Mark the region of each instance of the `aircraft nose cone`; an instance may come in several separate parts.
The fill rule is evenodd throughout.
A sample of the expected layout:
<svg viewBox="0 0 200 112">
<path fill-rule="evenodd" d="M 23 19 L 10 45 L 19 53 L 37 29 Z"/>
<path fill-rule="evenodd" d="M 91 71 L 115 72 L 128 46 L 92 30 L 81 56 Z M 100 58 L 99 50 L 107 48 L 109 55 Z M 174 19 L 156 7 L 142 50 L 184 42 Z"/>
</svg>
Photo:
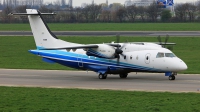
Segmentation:
<svg viewBox="0 0 200 112">
<path fill-rule="evenodd" d="M 187 70 L 188 67 L 187 67 L 186 63 L 181 60 L 180 65 L 179 67 L 181 71 L 186 70 Z"/>
<path fill-rule="evenodd" d="M 169 67 L 171 71 L 177 72 L 187 70 L 188 67 L 187 66 L 185 62 L 178 58 L 175 58 L 169 62 L 172 64 L 168 64 L 171 66 Z"/>
</svg>

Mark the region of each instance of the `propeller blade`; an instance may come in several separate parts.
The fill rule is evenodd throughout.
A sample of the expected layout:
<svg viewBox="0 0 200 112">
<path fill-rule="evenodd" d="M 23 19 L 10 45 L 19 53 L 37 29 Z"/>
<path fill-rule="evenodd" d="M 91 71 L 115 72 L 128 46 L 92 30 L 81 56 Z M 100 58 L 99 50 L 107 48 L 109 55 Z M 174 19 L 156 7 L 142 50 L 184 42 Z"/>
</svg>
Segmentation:
<svg viewBox="0 0 200 112">
<path fill-rule="evenodd" d="M 160 43 L 161 45 L 162 43 L 162 41 L 160 36 L 160 34 L 157 38 Z"/>
<path fill-rule="evenodd" d="M 117 58 L 117 65 L 119 65 L 119 59 L 121 58 Z"/>
<path fill-rule="evenodd" d="M 126 48 L 126 43 L 124 43 L 121 47 L 120 49 L 122 50 L 125 46 Z"/>
<path fill-rule="evenodd" d="M 117 41 L 118 44 L 120 41 L 120 35 L 119 33 L 116 35 Z"/>
<path fill-rule="evenodd" d="M 127 56 L 125 55 L 122 53 L 123 54 L 119 54 L 122 55 L 123 57 Z"/>
<path fill-rule="evenodd" d="M 168 42 L 169 36 L 167 33 L 165 40 L 165 44 Z"/>
<path fill-rule="evenodd" d="M 119 56 L 119 54 L 115 54 L 115 58 L 117 58 L 117 64 L 119 65 L 120 54 Z"/>
</svg>

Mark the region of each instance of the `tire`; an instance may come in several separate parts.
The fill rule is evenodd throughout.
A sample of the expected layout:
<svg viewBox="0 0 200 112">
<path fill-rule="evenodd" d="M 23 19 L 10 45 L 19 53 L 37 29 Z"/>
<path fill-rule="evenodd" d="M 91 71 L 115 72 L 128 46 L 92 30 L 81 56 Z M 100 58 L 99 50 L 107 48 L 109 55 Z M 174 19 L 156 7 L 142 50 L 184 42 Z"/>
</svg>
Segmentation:
<svg viewBox="0 0 200 112">
<path fill-rule="evenodd" d="M 107 78 L 107 74 L 99 74 L 98 78 L 99 76 L 99 79 L 106 79 Z"/>
<path fill-rule="evenodd" d="M 101 74 L 100 73 L 98 77 L 100 78 L 98 79 L 103 79 L 103 75 Z"/>
<path fill-rule="evenodd" d="M 175 80 L 175 76 L 173 74 L 172 79 L 173 80 Z"/>
<path fill-rule="evenodd" d="M 169 78 L 169 80 L 175 80 L 175 76 L 174 75 L 170 75 Z"/>
<path fill-rule="evenodd" d="M 168 76 L 170 77 L 167 79 L 172 80 L 172 76 Z"/>
<path fill-rule="evenodd" d="M 103 77 L 103 79 L 106 79 L 107 78 L 107 74 L 104 74 Z"/>
<path fill-rule="evenodd" d="M 127 75 L 129 74 L 119 74 L 120 78 L 127 78 Z"/>
</svg>

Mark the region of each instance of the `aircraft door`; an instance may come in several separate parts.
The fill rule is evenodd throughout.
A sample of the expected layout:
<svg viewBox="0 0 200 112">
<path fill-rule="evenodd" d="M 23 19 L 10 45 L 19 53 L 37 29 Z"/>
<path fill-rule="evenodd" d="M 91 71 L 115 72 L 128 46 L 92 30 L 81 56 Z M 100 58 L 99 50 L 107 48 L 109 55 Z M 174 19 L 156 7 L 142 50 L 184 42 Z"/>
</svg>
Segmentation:
<svg viewBox="0 0 200 112">
<path fill-rule="evenodd" d="M 82 56 L 80 55 L 78 55 L 77 62 L 78 60 L 78 65 L 79 67 L 83 67 Z"/>
<path fill-rule="evenodd" d="M 149 53 L 148 52 L 145 56 L 145 63 L 148 64 L 150 63 L 150 58 L 151 54 Z"/>
</svg>

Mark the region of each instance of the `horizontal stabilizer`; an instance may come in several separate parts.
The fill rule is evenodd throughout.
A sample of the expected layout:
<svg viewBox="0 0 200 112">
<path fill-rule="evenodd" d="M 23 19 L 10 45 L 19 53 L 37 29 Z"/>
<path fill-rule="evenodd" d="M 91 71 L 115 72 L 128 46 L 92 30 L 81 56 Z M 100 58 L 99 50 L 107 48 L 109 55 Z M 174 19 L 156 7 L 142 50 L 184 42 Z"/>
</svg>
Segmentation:
<svg viewBox="0 0 200 112">
<path fill-rule="evenodd" d="M 56 13 L 39 13 L 41 14 L 37 13 L 10 13 L 7 15 L 17 15 L 21 16 L 25 15 L 23 16 L 32 15 L 56 15 Z"/>
<path fill-rule="evenodd" d="M 41 13 L 40 11 L 33 9 L 26 9 L 29 10 L 27 13 L 10 13 L 7 15 L 18 15 L 22 16 L 25 15 L 23 16 L 32 15 L 56 15 L 56 13 L 55 12 L 51 13 Z"/>
</svg>

